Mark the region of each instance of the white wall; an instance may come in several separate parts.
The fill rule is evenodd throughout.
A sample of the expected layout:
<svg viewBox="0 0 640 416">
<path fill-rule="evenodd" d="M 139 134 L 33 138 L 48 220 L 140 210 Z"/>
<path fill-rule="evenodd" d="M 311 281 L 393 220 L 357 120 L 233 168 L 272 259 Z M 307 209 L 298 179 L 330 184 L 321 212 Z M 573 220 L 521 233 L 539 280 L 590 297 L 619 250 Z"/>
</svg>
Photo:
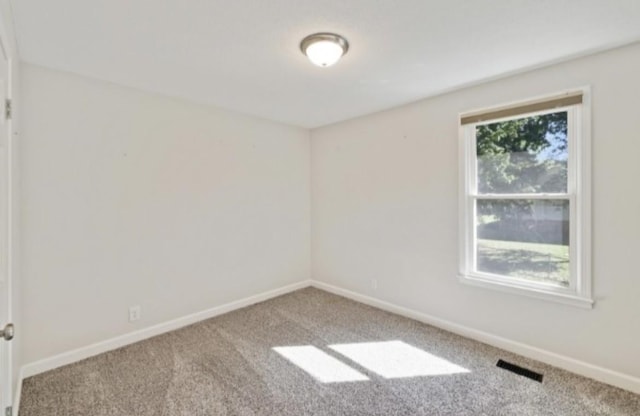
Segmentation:
<svg viewBox="0 0 640 416">
<path fill-rule="evenodd" d="M 640 250 L 640 196 L 638 192 L 640 141 L 640 43 L 630 46 L 458 91 L 405 106 L 312 131 L 312 273 L 314 279 L 367 295 L 443 319 L 640 378 L 640 283 L 636 258 Z M 462 285 L 457 279 L 458 161 L 458 114 L 464 111 L 542 95 L 585 85 L 592 85 L 593 165 L 593 266 L 596 307 L 589 310 Z M 374 278 L 379 282 L 376 292 L 370 283 Z"/>
<path fill-rule="evenodd" d="M 23 224 L 22 231 L 24 362 L 27 363 L 158 323 L 309 278 L 310 258 L 310 152 L 309 131 L 163 97 L 25 64 L 22 68 L 23 129 L 21 159 Z M 142 319 L 134 324 L 128 323 L 128 305 L 142 305 Z"/>
</svg>

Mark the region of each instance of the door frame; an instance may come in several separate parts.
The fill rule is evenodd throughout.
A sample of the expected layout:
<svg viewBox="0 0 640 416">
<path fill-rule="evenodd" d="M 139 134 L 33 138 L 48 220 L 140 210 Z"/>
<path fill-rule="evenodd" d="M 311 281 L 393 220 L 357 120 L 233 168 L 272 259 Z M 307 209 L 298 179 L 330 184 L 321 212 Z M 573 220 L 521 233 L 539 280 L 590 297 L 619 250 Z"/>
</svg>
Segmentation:
<svg viewBox="0 0 640 416">
<path fill-rule="evenodd" d="M 14 283 L 14 264 L 13 260 L 14 250 L 14 217 L 13 213 L 14 195 L 14 157 L 13 134 L 13 123 L 12 118 L 5 119 L 5 113 L 6 99 L 13 100 L 13 74 L 14 50 L 7 28 L 7 17 L 4 13 L 11 13 L 5 7 L 0 12 L 0 52 L 6 57 L 7 73 L 5 97 L 0 97 L 0 117 L 4 118 L 4 123 L 0 123 L 0 128 L 4 129 L 6 134 L 5 166 L 0 166 L 6 175 L 6 185 L 4 191 L 5 195 L 0 197 L 0 203 L 6 204 L 6 211 L 4 215 L 6 223 L 6 244 L 2 248 L 5 252 L 3 253 L 6 260 L 3 266 L 6 278 L 5 286 L 7 301 L 6 307 L 7 313 L 7 322 L 0 322 L 0 327 L 14 320 L 14 303 L 13 299 Z M 13 343 L 16 341 L 8 342 L 1 340 L 4 344 L 3 355 L 0 359 L 4 362 L 2 366 L 5 370 L 5 374 L 0 375 L 0 406 L 0 410 L 4 413 L 6 408 L 13 406 L 14 382 L 17 378 L 15 373 L 13 359 Z"/>
</svg>

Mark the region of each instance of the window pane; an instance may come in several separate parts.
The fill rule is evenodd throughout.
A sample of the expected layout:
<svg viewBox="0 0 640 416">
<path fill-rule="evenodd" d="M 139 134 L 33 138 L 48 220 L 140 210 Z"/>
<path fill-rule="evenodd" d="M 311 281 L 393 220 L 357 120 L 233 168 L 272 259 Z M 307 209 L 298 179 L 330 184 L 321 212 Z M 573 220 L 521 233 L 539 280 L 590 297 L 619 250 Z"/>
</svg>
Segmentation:
<svg viewBox="0 0 640 416">
<path fill-rule="evenodd" d="M 567 162 L 568 154 L 567 131 L 567 111 L 528 117 L 476 126 L 478 193 L 567 193 Z"/>
<path fill-rule="evenodd" d="M 475 249 L 477 271 L 568 287 L 569 283 L 569 200 L 477 200 L 476 205 L 477 237 Z"/>
</svg>

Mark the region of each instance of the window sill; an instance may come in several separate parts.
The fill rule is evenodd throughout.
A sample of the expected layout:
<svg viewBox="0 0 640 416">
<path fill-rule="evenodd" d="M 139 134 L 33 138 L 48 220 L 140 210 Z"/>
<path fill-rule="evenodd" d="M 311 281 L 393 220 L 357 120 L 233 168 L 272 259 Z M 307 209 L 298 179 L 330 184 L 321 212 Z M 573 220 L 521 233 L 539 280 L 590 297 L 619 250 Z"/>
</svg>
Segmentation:
<svg viewBox="0 0 640 416">
<path fill-rule="evenodd" d="M 516 284 L 511 284 L 481 277 L 476 276 L 458 275 L 459 279 L 462 283 L 473 286 L 491 289 L 513 294 L 521 295 L 533 298 L 556 302 L 563 304 L 586 309 L 592 309 L 594 305 L 594 300 L 590 298 L 577 295 L 559 292 L 552 289 L 546 289 L 542 287 L 527 287 Z"/>
</svg>

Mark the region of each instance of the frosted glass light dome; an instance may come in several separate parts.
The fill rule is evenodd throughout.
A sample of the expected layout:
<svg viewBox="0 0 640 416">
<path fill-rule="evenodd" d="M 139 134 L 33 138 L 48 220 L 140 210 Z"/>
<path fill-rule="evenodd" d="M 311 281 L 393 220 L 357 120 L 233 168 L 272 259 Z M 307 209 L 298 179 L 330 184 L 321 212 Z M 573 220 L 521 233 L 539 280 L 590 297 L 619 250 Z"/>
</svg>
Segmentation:
<svg viewBox="0 0 640 416">
<path fill-rule="evenodd" d="M 348 50 L 348 42 L 342 37 L 338 35 L 329 33 L 318 33 L 306 37 L 302 40 L 300 47 L 302 51 L 309 59 L 314 64 L 321 67 L 327 67 L 335 64 Z"/>
</svg>

